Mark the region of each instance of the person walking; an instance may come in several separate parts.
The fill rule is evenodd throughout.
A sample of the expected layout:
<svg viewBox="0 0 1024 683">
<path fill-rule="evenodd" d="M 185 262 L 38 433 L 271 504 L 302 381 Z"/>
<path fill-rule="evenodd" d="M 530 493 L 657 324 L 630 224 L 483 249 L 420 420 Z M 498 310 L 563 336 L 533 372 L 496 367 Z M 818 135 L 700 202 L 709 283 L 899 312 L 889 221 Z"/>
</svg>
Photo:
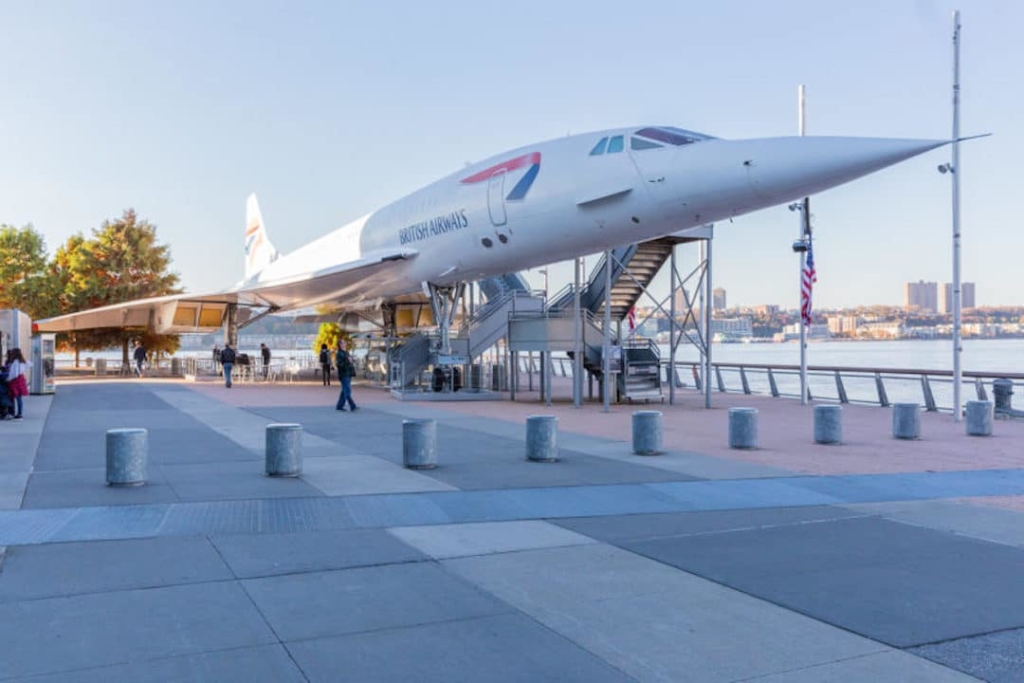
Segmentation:
<svg viewBox="0 0 1024 683">
<path fill-rule="evenodd" d="M 355 369 L 353 361 L 347 350 L 347 342 L 342 338 L 338 343 L 338 347 L 335 356 L 335 365 L 338 377 L 341 384 L 341 391 L 336 406 L 336 410 L 342 411 L 346 410 L 346 402 L 352 412 L 356 411 L 358 408 L 351 395 L 351 380 L 355 373 Z"/>
<path fill-rule="evenodd" d="M 136 366 L 135 371 L 137 376 L 141 378 L 143 375 L 144 364 L 146 360 L 147 354 L 145 347 L 138 341 L 136 341 L 133 356 Z"/>
<path fill-rule="evenodd" d="M 264 380 L 268 379 L 269 368 L 271 357 L 271 350 L 263 343 L 261 343 L 260 348 L 263 366 L 263 376 Z"/>
<path fill-rule="evenodd" d="M 225 388 L 232 388 L 232 370 L 236 360 L 236 356 L 235 352 L 231 347 L 230 343 L 225 343 L 225 347 L 220 353 L 220 362 L 225 380 Z"/>
<path fill-rule="evenodd" d="M 321 366 L 322 380 L 323 386 L 331 386 L 331 354 L 330 354 L 327 343 L 322 343 L 319 354 L 319 362 Z"/>
<path fill-rule="evenodd" d="M 29 394 L 26 375 L 31 367 L 31 363 L 25 360 L 20 348 L 13 348 L 9 350 L 7 360 L 8 377 L 7 378 L 10 395 L 14 398 L 16 411 L 14 417 L 16 419 L 23 419 L 23 397 Z"/>
</svg>

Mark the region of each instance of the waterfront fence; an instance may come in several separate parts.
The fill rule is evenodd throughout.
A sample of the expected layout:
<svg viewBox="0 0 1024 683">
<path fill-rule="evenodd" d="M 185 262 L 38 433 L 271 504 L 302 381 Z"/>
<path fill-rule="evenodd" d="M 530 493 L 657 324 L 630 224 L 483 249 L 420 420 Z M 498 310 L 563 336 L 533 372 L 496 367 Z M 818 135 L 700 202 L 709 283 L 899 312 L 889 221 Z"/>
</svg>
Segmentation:
<svg viewBox="0 0 1024 683">
<path fill-rule="evenodd" d="M 808 366 L 808 390 L 812 400 L 839 403 L 873 405 L 886 407 L 898 402 L 920 403 L 928 411 L 953 412 L 953 372 L 945 370 L 836 366 Z M 745 363 L 712 363 L 712 392 L 723 393 L 763 394 L 775 397 L 800 399 L 800 367 L 796 365 Z M 978 400 L 989 400 L 994 394 L 992 382 L 999 379 L 1007 379 L 1016 384 L 1024 382 L 1024 374 L 963 371 L 963 396 L 976 395 Z M 674 373 L 670 373 L 668 363 L 663 363 L 662 368 L 666 381 L 671 381 L 670 374 L 674 374 L 677 387 L 703 390 L 702 368 L 699 362 L 676 362 Z"/>
</svg>

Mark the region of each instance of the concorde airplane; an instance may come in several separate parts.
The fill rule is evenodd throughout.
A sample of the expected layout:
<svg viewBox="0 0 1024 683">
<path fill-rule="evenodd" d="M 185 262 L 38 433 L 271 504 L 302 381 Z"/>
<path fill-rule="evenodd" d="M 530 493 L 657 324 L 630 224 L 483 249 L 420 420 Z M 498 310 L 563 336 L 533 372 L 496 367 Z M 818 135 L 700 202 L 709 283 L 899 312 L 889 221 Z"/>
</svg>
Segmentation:
<svg viewBox="0 0 1024 683">
<path fill-rule="evenodd" d="M 637 126 L 570 136 L 517 148 L 460 170 L 282 256 L 271 244 L 254 195 L 248 199 L 244 244 L 245 260 L 244 279 L 233 287 L 212 294 L 167 296 L 122 303 L 38 321 L 39 331 L 69 331 L 102 327 L 146 327 L 162 334 L 217 329 L 235 307 L 256 307 L 266 313 L 326 305 L 337 311 L 385 308 L 412 296 L 428 295 L 444 340 L 461 284 L 668 235 L 818 193 L 939 147 L 952 141 L 834 137 L 792 137 L 728 140 L 669 126 Z"/>
</svg>

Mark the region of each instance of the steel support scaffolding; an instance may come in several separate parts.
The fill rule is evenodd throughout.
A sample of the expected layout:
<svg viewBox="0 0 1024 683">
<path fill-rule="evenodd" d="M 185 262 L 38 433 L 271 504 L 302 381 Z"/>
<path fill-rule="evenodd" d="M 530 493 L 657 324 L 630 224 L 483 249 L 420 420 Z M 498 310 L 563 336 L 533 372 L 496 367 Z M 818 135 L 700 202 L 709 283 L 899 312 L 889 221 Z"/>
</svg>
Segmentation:
<svg viewBox="0 0 1024 683">
<path fill-rule="evenodd" d="M 677 267 L 676 248 L 678 244 L 673 247 L 670 260 L 670 288 L 667 298 L 660 300 L 632 276 L 621 262 L 608 253 L 610 265 L 613 261 L 623 269 L 622 277 L 628 277 L 641 287 L 641 296 L 645 296 L 653 302 L 655 308 L 669 319 L 670 360 L 668 369 L 669 393 L 669 404 L 675 403 L 676 364 L 678 346 L 685 341 L 696 348 L 701 358 L 705 408 L 711 408 L 711 395 L 709 378 L 711 373 L 711 325 L 712 257 L 713 225 L 707 226 L 687 232 L 687 241 L 697 241 L 699 245 L 698 264 L 683 277 Z M 687 285 L 692 283 L 698 297 L 691 298 Z M 676 301 L 682 299 L 683 311 L 676 310 Z M 649 314 L 638 322 L 637 329 L 650 318 Z M 677 292 L 682 293 L 681 297 L 677 298 Z"/>
</svg>

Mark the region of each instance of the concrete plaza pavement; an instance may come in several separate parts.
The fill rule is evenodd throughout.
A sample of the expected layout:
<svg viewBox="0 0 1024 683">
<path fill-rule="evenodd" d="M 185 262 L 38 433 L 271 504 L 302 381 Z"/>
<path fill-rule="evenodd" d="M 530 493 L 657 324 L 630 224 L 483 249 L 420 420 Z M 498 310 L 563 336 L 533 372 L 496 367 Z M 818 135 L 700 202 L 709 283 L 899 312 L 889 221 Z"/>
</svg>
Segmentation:
<svg viewBox="0 0 1024 683">
<path fill-rule="evenodd" d="M 540 404 L 534 392 L 515 402 L 421 402 L 396 400 L 381 389 L 356 385 L 357 413 L 334 411 L 335 388 L 299 383 L 243 385 L 138 380 L 60 383 L 55 397 L 29 397 L 25 420 L 0 425 L 0 681 L 407 681 L 708 681 L 794 683 L 837 681 L 1024 681 L 1024 517 L 1024 423 L 997 420 L 992 437 L 968 437 L 949 415 L 923 414 L 920 441 L 893 441 L 889 409 L 844 406 L 842 446 L 815 445 L 811 440 L 812 409 L 786 399 L 715 394 L 715 409 L 704 410 L 700 395 L 680 391 L 677 405 L 650 406 L 664 412 L 664 455 L 630 454 L 631 406 Z M 149 429 L 149 476 L 147 486 L 115 489 L 104 485 L 104 431 L 117 426 Z M 263 477 L 264 430 L 272 421 L 303 424 L 304 475 L 294 480 Z M 401 467 L 403 418 L 438 420 L 439 468 L 415 472 Z M 525 417 L 538 414 L 558 416 L 560 462 L 534 463 L 525 460 Z M 727 448 L 727 407 L 752 406 L 760 411 L 760 449 L 745 452 Z"/>
</svg>

